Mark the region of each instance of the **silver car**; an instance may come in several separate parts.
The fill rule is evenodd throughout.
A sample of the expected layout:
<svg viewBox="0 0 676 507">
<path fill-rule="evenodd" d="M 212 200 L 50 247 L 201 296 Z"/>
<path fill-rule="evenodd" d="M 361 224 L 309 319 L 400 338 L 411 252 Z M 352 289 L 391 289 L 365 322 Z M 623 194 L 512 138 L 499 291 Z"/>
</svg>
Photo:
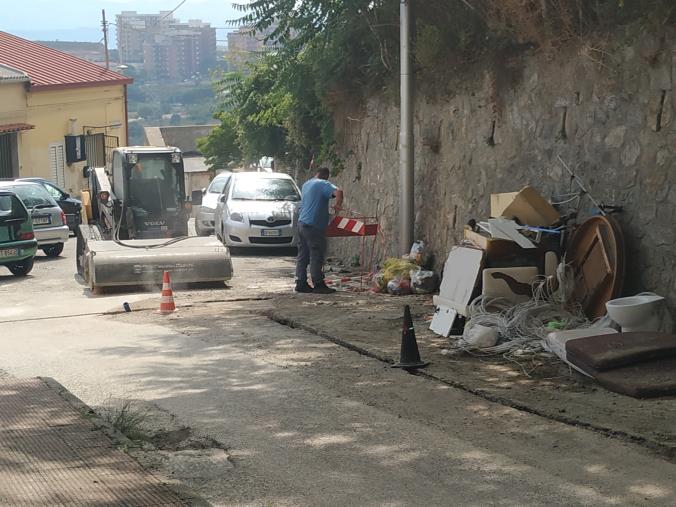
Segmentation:
<svg viewBox="0 0 676 507">
<path fill-rule="evenodd" d="M 253 172 L 233 173 L 220 198 L 215 216 L 215 231 L 218 238 L 228 247 L 275 247 L 296 245 L 297 215 L 300 202 L 300 191 L 292 177 L 283 173 Z"/>
<path fill-rule="evenodd" d="M 42 185 L 35 183 L 14 181 L 12 182 L 0 182 L 0 188 L 14 192 L 24 204 L 31 214 L 35 238 L 40 249 L 49 257 L 55 257 L 60 255 L 69 236 L 69 230 L 65 214 L 47 190 Z"/>
<path fill-rule="evenodd" d="M 218 203 L 218 199 L 223 192 L 231 176 L 232 172 L 221 172 L 215 176 L 205 191 L 204 189 L 201 205 L 197 216 L 195 220 L 195 229 L 198 236 L 208 236 L 214 232 L 214 214 Z"/>
</svg>

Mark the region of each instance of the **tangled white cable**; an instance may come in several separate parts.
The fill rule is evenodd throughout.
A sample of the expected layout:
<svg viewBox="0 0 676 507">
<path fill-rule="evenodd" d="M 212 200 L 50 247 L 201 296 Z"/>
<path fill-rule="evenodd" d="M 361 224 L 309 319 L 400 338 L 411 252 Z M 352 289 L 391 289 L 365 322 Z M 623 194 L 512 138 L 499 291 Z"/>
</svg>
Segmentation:
<svg viewBox="0 0 676 507">
<path fill-rule="evenodd" d="M 564 264 L 560 264 L 557 270 L 558 289 L 551 291 L 551 281 L 539 276 L 532 284 L 533 297 L 527 302 L 515 304 L 500 298 L 487 298 L 480 296 L 471 302 L 469 306 L 468 318 L 463 336 L 467 336 L 474 326 L 482 326 L 497 329 L 500 337 L 498 344 L 492 347 L 482 348 L 473 345 L 461 338 L 454 346 L 463 350 L 489 355 L 503 354 L 520 350 L 526 352 L 536 352 L 542 350 L 542 341 L 550 330 L 546 325 L 555 320 L 566 329 L 588 327 L 592 324 L 586 317 L 579 306 L 568 302 L 572 284 L 570 268 Z"/>
</svg>

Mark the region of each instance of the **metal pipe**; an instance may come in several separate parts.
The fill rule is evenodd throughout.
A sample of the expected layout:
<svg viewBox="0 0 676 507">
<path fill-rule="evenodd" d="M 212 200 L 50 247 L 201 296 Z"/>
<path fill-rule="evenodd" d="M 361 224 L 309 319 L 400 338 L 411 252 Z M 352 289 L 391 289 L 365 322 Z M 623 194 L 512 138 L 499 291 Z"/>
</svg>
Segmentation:
<svg viewBox="0 0 676 507">
<path fill-rule="evenodd" d="M 400 168 L 400 254 L 408 253 L 413 242 L 414 232 L 414 150 L 413 119 L 413 80 L 411 60 L 411 4 L 413 0 L 400 0 L 400 55 L 401 65 L 400 88 L 401 97 L 400 102 L 400 111 L 401 115 L 399 144 Z"/>
</svg>

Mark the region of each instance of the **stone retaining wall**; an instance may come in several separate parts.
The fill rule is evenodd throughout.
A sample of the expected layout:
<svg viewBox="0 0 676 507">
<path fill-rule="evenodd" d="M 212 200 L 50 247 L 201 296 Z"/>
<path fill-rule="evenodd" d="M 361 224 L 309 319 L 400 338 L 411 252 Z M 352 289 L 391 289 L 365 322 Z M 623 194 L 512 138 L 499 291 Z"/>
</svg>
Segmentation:
<svg viewBox="0 0 676 507">
<path fill-rule="evenodd" d="M 667 296 L 673 305 L 676 301 L 676 132 L 674 117 L 676 70 L 676 36 L 666 34 L 604 49 L 578 45 L 561 51 L 555 56 L 531 55 L 458 72 L 463 75 L 432 91 L 418 92 L 416 104 L 415 134 L 416 238 L 424 240 L 435 255 L 436 268 L 440 268 L 450 247 L 461 240 L 463 225 L 471 218 L 485 218 L 489 213 L 489 193 L 515 191 L 529 183 L 549 199 L 576 189 L 557 158 L 558 154 L 577 172 L 599 202 L 624 206 L 619 218 L 625 234 L 628 258 L 626 293 L 650 290 Z M 362 110 L 342 110 L 335 114 L 339 143 L 346 167 L 336 179 L 346 192 L 346 206 L 368 214 L 378 214 L 390 241 L 388 254 L 397 254 L 399 104 L 383 96 L 371 98 Z M 358 252 L 356 240 L 331 240 L 332 254 L 351 259 Z M 589 213 L 592 204 L 585 198 L 582 213 Z"/>
</svg>

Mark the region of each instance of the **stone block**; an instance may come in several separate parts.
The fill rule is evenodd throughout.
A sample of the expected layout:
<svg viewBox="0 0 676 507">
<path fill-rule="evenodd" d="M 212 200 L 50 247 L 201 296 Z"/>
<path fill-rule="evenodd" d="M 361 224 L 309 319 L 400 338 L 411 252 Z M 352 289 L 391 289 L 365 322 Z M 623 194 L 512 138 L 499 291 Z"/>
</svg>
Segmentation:
<svg viewBox="0 0 676 507">
<path fill-rule="evenodd" d="M 610 130 L 604 141 L 606 146 L 609 148 L 620 148 L 624 144 L 624 140 L 627 128 L 624 126 L 618 126 L 620 127 L 615 127 Z"/>
<path fill-rule="evenodd" d="M 624 166 L 629 167 L 635 165 L 641 153 L 641 147 L 637 140 L 630 140 L 624 147 L 621 157 L 622 162 Z"/>
</svg>

